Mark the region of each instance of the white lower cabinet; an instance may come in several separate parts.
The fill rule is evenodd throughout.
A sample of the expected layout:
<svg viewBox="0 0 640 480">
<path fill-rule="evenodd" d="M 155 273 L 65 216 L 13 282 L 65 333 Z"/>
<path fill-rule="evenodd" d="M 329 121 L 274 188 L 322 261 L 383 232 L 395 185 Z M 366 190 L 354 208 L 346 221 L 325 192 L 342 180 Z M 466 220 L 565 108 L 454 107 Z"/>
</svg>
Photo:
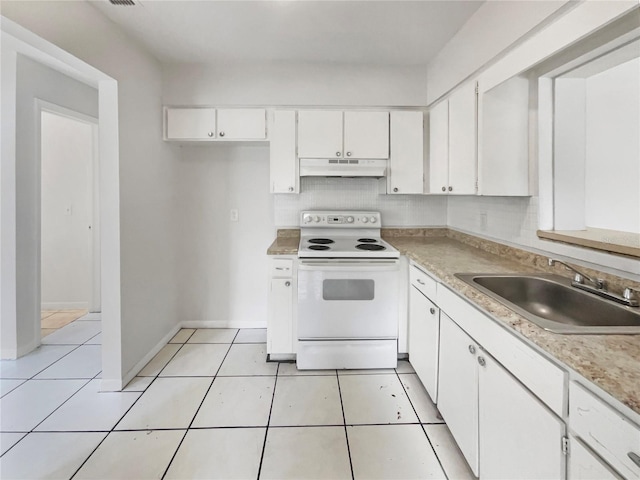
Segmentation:
<svg viewBox="0 0 640 480">
<path fill-rule="evenodd" d="M 521 383 L 490 356 L 484 352 L 479 352 L 478 360 L 479 456 L 480 478 L 485 479 L 559 479 L 564 478 L 564 455 L 562 449 L 562 441 L 565 431 L 565 424 L 549 410 Z"/>
<path fill-rule="evenodd" d="M 622 478 L 612 471 L 608 466 L 577 439 L 573 436 L 570 436 L 570 455 L 568 461 L 568 480 L 618 480 Z"/>
<path fill-rule="evenodd" d="M 296 338 L 295 323 L 295 307 L 297 294 L 296 257 L 288 258 L 279 256 L 270 259 L 270 272 L 268 301 L 269 307 L 267 326 L 267 353 L 274 357 L 291 355 L 295 353 Z"/>
<path fill-rule="evenodd" d="M 565 427 L 561 419 L 557 417 L 520 382 L 496 361 L 442 311 L 440 317 L 440 368 L 439 375 L 438 408 L 473 472 L 482 479 L 564 479 L 565 466 L 562 445 Z"/>
<path fill-rule="evenodd" d="M 437 401 L 437 385 L 439 349 L 440 309 L 416 287 L 410 285 L 409 304 L 409 356 L 410 362 L 434 403 Z"/>
</svg>

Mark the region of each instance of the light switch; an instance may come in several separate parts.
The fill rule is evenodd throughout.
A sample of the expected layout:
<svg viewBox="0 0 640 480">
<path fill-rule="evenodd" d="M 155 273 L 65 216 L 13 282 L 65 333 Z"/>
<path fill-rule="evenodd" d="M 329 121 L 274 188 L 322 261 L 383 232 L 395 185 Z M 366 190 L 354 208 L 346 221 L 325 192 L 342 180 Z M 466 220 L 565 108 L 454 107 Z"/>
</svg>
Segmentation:
<svg viewBox="0 0 640 480">
<path fill-rule="evenodd" d="M 233 222 L 238 222 L 239 218 L 239 214 L 238 209 L 231 209 L 230 212 L 230 220 Z"/>
</svg>

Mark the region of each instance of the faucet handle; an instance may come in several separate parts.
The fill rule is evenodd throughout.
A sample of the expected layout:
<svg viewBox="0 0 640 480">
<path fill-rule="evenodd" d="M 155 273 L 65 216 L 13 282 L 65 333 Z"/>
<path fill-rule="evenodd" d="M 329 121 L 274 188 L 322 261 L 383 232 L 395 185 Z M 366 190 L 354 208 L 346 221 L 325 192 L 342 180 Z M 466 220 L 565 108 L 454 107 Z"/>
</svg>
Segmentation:
<svg viewBox="0 0 640 480">
<path fill-rule="evenodd" d="M 584 283 L 584 279 L 583 275 L 579 274 L 580 273 L 575 273 L 574 278 L 574 282 L 578 284 L 582 284 Z"/>
<path fill-rule="evenodd" d="M 635 296 L 636 290 L 630 287 L 626 287 L 623 292 L 623 298 L 626 300 L 631 300 L 635 299 Z"/>
</svg>

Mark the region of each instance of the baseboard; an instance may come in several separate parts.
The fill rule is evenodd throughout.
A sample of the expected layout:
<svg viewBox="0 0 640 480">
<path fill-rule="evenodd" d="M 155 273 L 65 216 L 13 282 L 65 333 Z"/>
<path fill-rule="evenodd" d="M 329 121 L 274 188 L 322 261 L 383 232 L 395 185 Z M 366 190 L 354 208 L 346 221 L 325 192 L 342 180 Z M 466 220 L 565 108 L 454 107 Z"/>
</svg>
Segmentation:
<svg viewBox="0 0 640 480">
<path fill-rule="evenodd" d="M 181 328 L 266 328 L 266 322 L 262 321 L 236 321 L 214 320 L 187 320 L 180 322 Z"/>
<path fill-rule="evenodd" d="M 121 381 L 116 379 L 102 379 L 101 384 L 101 391 L 121 391 L 151 360 L 175 335 L 180 330 L 181 326 L 177 324 L 132 368 L 124 375 Z"/>
<path fill-rule="evenodd" d="M 41 310 L 62 310 L 79 309 L 88 310 L 89 306 L 89 303 L 85 301 L 86 302 L 41 302 Z"/>
</svg>

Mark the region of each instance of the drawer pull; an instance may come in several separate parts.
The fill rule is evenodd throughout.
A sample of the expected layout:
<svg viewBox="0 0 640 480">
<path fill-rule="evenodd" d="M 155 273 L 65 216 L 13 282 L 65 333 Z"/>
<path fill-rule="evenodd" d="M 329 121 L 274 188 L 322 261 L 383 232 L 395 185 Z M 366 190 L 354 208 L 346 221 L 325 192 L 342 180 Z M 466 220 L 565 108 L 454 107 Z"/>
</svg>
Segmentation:
<svg viewBox="0 0 640 480">
<path fill-rule="evenodd" d="M 436 313 L 436 309 L 432 307 L 430 308 L 430 312 L 432 315 Z"/>
<path fill-rule="evenodd" d="M 640 456 L 637 454 L 633 452 L 629 452 L 627 455 L 634 463 L 636 465 L 639 467 L 640 467 Z"/>
<path fill-rule="evenodd" d="M 285 271 L 290 269 L 287 267 L 275 267 L 276 270 Z"/>
<path fill-rule="evenodd" d="M 416 278 L 417 283 L 422 284 L 420 285 L 425 285 L 425 282 L 418 278 L 417 280 Z"/>
</svg>

